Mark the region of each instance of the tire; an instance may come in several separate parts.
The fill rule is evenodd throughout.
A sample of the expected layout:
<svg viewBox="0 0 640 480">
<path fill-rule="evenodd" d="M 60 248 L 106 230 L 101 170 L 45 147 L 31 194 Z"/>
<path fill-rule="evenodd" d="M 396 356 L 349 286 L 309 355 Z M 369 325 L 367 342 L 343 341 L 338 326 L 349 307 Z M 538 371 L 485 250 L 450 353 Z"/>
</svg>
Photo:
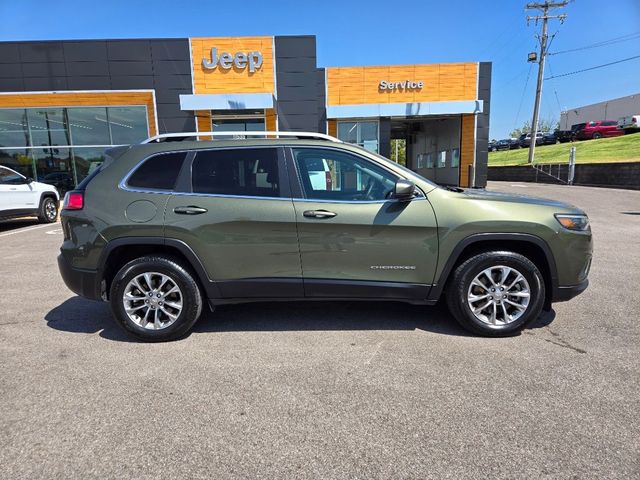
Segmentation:
<svg viewBox="0 0 640 480">
<path fill-rule="evenodd" d="M 57 204 L 56 200 L 52 197 L 45 197 L 41 200 L 38 212 L 38 219 L 40 223 L 53 223 L 57 220 L 58 212 Z"/>
<path fill-rule="evenodd" d="M 110 290 L 110 300 L 112 311 L 116 320 L 124 330 L 141 340 L 151 342 L 165 341 L 179 339 L 188 333 L 201 315 L 203 301 L 201 292 L 193 274 L 179 262 L 170 257 L 158 256 L 145 256 L 131 261 L 122 267 L 114 277 Z M 125 293 L 136 300 L 124 300 Z M 135 286 L 134 279 L 138 279 L 138 287 Z M 177 286 L 178 291 L 168 292 Z M 150 289 L 146 277 L 152 284 Z M 126 308 L 130 309 L 131 316 L 127 313 Z M 163 285 L 159 284 L 166 278 Z M 174 307 L 180 304 L 180 309 Z M 144 315 L 145 319 L 140 318 Z"/>
<path fill-rule="evenodd" d="M 602 134 L 598 132 L 597 132 L 593 134 L 592 138 L 594 139 L 598 139 L 602 138 Z"/>
<path fill-rule="evenodd" d="M 516 334 L 539 316 L 544 304 L 545 296 L 545 286 L 541 273 L 534 263 L 522 255 L 506 251 L 495 251 L 478 254 L 457 266 L 451 276 L 447 286 L 446 297 L 448 307 L 451 313 L 461 326 L 470 331 L 483 336 L 499 337 Z M 506 301 L 498 300 L 508 292 L 490 292 L 494 286 L 483 273 L 493 267 L 494 282 L 500 286 L 503 282 L 501 281 L 502 269 L 496 267 L 508 267 L 511 271 L 507 276 L 507 281 L 503 283 L 508 287 L 517 277 L 518 272 L 523 278 L 507 291 L 514 293 L 506 297 Z M 471 309 L 470 303 L 478 309 L 487 302 L 488 307 L 477 314 L 483 318 L 478 318 Z M 480 282 L 486 286 L 484 290 L 475 284 L 472 288 L 472 283 L 477 277 L 481 278 Z M 490 295 L 486 300 L 470 300 L 470 294 L 480 298 L 484 295 Z M 493 323 L 491 317 L 495 303 L 496 318 Z M 525 297 L 528 289 L 529 299 Z M 517 309 L 513 304 L 518 304 Z"/>
</svg>

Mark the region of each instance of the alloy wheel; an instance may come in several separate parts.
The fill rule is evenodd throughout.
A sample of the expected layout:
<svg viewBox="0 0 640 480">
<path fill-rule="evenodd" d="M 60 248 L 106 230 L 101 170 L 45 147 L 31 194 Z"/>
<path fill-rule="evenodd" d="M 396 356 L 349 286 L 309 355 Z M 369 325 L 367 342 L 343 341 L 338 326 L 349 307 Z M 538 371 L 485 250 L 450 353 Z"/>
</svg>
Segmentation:
<svg viewBox="0 0 640 480">
<path fill-rule="evenodd" d="M 476 276 L 471 283 L 468 290 L 467 301 L 469 307 L 474 316 L 483 323 L 493 326 L 507 325 L 519 319 L 527 310 L 531 296 L 529 284 L 521 272 L 511 267 L 500 265 L 485 269 Z"/>
<path fill-rule="evenodd" d="M 124 291 L 123 298 L 124 309 L 129 319 L 142 328 L 153 330 L 158 330 L 166 328 L 173 324 L 179 316 L 183 308 L 183 295 L 177 283 L 167 275 L 157 272 L 145 272 L 134 277 L 127 285 Z"/>
</svg>

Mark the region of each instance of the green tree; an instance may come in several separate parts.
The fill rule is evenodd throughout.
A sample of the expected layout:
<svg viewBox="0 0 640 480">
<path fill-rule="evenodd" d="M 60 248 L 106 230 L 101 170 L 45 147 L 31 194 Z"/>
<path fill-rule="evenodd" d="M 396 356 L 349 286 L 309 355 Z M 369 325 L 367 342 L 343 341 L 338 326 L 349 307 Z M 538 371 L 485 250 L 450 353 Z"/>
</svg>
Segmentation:
<svg viewBox="0 0 640 480">
<path fill-rule="evenodd" d="M 391 139 L 391 146 L 390 159 L 406 167 L 406 139 Z M 397 151 L 397 158 L 396 155 L 396 149 Z"/>
</svg>

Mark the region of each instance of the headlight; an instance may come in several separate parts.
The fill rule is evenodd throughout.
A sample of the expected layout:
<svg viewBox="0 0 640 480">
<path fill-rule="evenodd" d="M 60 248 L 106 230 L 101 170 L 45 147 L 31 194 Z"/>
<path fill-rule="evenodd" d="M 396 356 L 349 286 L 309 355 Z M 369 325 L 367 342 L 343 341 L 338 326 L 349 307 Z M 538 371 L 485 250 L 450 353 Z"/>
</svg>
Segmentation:
<svg viewBox="0 0 640 480">
<path fill-rule="evenodd" d="M 589 230 L 589 220 L 586 215 L 578 214 L 555 214 L 555 217 L 560 224 L 565 228 L 569 230 L 576 231 L 585 231 Z"/>
</svg>

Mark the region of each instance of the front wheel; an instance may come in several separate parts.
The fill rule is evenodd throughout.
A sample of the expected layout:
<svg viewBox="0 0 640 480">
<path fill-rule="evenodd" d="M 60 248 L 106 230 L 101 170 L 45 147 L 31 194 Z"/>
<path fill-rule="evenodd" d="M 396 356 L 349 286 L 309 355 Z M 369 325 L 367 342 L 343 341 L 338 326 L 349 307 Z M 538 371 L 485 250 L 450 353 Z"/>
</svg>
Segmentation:
<svg viewBox="0 0 640 480">
<path fill-rule="evenodd" d="M 178 339 L 186 334 L 199 318 L 202 310 L 202 297 L 199 287 L 191 273 L 177 261 L 169 257 L 157 256 L 147 256 L 132 260 L 121 268 L 113 279 L 110 291 L 110 300 L 114 317 L 124 329 L 143 341 L 162 341 Z"/>
<path fill-rule="evenodd" d="M 451 313 L 464 328 L 478 334 L 488 336 L 505 336 L 515 334 L 538 317 L 544 304 L 545 288 L 541 273 L 534 263 L 524 256 L 513 252 L 497 251 L 481 253 L 467 260 L 458 266 L 453 273 L 447 288 L 447 303 Z"/>
<path fill-rule="evenodd" d="M 57 206 L 57 202 L 51 197 L 45 197 L 41 202 L 38 214 L 38 220 L 42 223 L 52 223 L 56 221 L 58 213 Z"/>
<path fill-rule="evenodd" d="M 594 133 L 592 138 L 594 139 L 598 139 L 602 138 L 602 134 L 598 132 Z"/>
</svg>

